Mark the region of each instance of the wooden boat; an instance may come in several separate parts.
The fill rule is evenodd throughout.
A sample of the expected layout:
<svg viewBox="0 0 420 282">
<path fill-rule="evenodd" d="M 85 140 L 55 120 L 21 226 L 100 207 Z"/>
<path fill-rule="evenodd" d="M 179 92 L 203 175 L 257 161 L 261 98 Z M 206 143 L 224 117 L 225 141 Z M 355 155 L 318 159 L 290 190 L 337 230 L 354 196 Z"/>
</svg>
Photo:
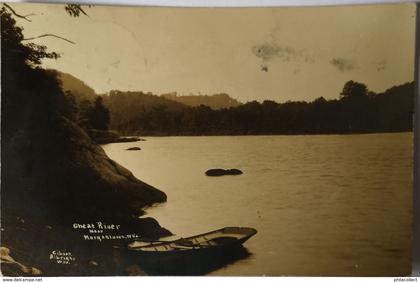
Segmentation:
<svg viewBox="0 0 420 282">
<path fill-rule="evenodd" d="M 137 263 L 148 275 L 202 275 L 224 266 L 237 260 L 245 258 L 251 254 L 241 245 L 258 232 L 256 229 L 244 227 L 226 227 L 224 228 L 194 236 L 171 241 L 136 241 L 128 245 L 127 250 L 130 263 Z"/>
<path fill-rule="evenodd" d="M 171 241 L 136 241 L 128 245 L 128 250 L 136 253 L 144 258 L 163 258 L 179 258 L 183 256 L 188 256 L 196 254 L 207 253 L 236 247 L 241 245 L 258 232 L 255 229 L 246 227 L 226 227 L 224 228 L 194 236 Z"/>
</svg>

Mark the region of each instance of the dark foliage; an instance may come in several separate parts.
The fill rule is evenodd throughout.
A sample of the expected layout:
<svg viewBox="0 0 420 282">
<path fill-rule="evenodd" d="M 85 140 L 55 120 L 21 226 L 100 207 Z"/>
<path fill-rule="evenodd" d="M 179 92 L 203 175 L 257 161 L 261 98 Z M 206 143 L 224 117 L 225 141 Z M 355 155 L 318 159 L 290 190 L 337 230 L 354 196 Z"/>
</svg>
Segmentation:
<svg viewBox="0 0 420 282">
<path fill-rule="evenodd" d="M 0 12 L 1 16 L 1 49 L 2 97 L 2 116 L 7 118 L 2 120 L 2 141 L 8 141 L 12 134 L 18 130 L 22 130 L 24 126 L 37 123 L 45 124 L 52 120 L 57 113 L 70 117 L 73 109 L 66 96 L 62 93 L 61 88 L 54 74 L 48 73 L 44 70 L 38 67 L 44 58 L 51 58 L 55 59 L 59 57 L 55 52 L 46 52 L 46 46 L 38 45 L 32 43 L 22 44 L 23 37 L 22 32 L 22 28 L 16 26 L 16 23 L 9 12 L 3 7 Z"/>
<path fill-rule="evenodd" d="M 108 129 L 110 117 L 108 108 L 103 105 L 102 99 L 99 95 L 95 100 L 92 106 L 90 103 L 86 104 L 86 108 L 80 113 L 82 121 L 83 126 L 88 129 L 106 130 Z"/>
<path fill-rule="evenodd" d="M 147 94 L 140 92 L 123 92 L 114 90 L 107 95 L 102 95 L 104 101 L 104 105 L 109 109 L 111 117 L 110 124 L 111 129 L 117 128 L 121 133 L 136 132 L 139 130 L 144 130 L 148 132 L 156 130 L 167 132 L 174 128 L 181 122 L 177 117 L 177 113 L 182 113 L 184 108 L 185 109 L 189 108 L 184 104 L 166 99 L 155 95 Z"/>
<path fill-rule="evenodd" d="M 56 73 L 38 67 L 42 58 L 57 58 L 46 50 L 47 47 L 23 43 L 22 28 L 18 27 L 11 14 L 6 9 L 1 8 L 1 18 L 2 100 L 2 124 L 1 131 L 2 165 L 1 198 L 8 201 L 2 201 L 2 219 L 15 212 L 22 216 L 48 219 L 49 222 L 71 222 L 76 219 L 81 220 L 89 218 L 119 218 L 123 221 L 141 213 L 140 208 L 148 204 L 165 200 L 167 195 L 136 179 L 126 170 L 108 158 L 100 147 L 93 143 L 84 130 L 77 126 L 80 110 L 73 95 L 69 92 L 64 92 Z M 92 107 L 85 110 L 92 128 L 106 129 L 109 117 L 108 111 L 102 104 L 102 100 L 97 98 Z"/>
<path fill-rule="evenodd" d="M 188 95 L 178 96 L 176 92 L 171 93 L 160 95 L 167 99 L 182 103 L 189 106 L 197 106 L 204 105 L 216 110 L 224 108 L 236 107 L 242 104 L 236 100 L 232 98 L 227 94 L 223 93 L 210 95 Z"/>
<path fill-rule="evenodd" d="M 65 10 L 70 16 L 75 17 L 79 17 L 81 13 L 87 16 L 87 14 L 81 6 L 82 5 L 76 4 L 69 4 L 65 6 Z M 91 7 L 91 5 L 88 5 L 88 7 Z"/>
<path fill-rule="evenodd" d="M 261 103 L 255 101 L 234 107 L 214 110 L 207 106 L 187 107 L 178 103 L 170 103 L 157 96 L 144 94 L 140 92 L 121 92 L 115 91 L 104 98 L 106 106 L 110 108 L 111 118 L 111 128 L 129 135 L 137 134 L 142 135 L 247 135 L 254 134 L 258 135 L 267 134 L 331 134 L 411 131 L 414 93 L 414 83 L 408 83 L 393 87 L 383 93 L 377 94 L 370 92 L 365 84 L 349 81 L 344 86 L 339 99 L 327 100 L 322 97 L 318 98 L 311 102 L 294 102 L 278 103 L 267 100 Z"/>
</svg>

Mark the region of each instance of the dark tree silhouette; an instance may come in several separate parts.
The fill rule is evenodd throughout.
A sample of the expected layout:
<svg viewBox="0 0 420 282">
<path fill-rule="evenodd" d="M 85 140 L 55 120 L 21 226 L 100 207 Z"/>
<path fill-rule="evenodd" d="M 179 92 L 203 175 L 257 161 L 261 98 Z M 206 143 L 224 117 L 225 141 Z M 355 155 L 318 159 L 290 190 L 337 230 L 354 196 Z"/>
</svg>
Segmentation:
<svg viewBox="0 0 420 282">
<path fill-rule="evenodd" d="M 77 4 L 69 4 L 65 6 L 65 10 L 70 16 L 75 17 L 79 17 L 81 13 L 82 14 L 86 16 L 88 16 L 86 12 L 84 10 L 81 5 Z M 91 7 L 93 5 L 88 5 L 88 7 Z"/>
<path fill-rule="evenodd" d="M 340 98 L 343 99 L 356 99 L 363 98 L 367 97 L 368 93 L 368 89 L 366 85 L 362 83 L 356 82 L 352 80 L 351 80 L 346 83 L 345 84 L 341 93 L 340 94 Z"/>
<path fill-rule="evenodd" d="M 414 83 L 409 83 L 395 87 L 380 94 L 369 92 L 365 84 L 349 80 L 344 86 L 339 99 L 327 100 L 322 97 L 318 98 L 311 102 L 291 102 L 279 103 L 272 101 L 265 101 L 261 103 L 255 101 L 233 107 L 216 110 L 203 106 L 190 107 L 158 96 L 136 92 L 122 92 L 116 91 L 104 96 L 104 104 L 109 108 L 111 116 L 111 124 L 110 128 L 126 134 L 155 135 L 233 135 L 256 134 L 320 134 L 343 133 L 390 132 L 412 130 L 412 112 L 414 92 Z"/>
<path fill-rule="evenodd" d="M 17 26 L 14 18 L 19 11 L 12 12 L 5 6 L 0 5 L 1 27 L 1 72 L 2 76 L 1 91 L 2 114 L 1 135 L 1 227 L 1 246 L 8 248 L 13 259 L 29 267 L 1 264 L 2 273 L 8 276 L 32 276 L 41 272 L 46 276 L 57 276 L 110 275 L 110 273 L 123 273 L 119 262 L 115 260 L 116 252 L 109 253 L 103 245 L 89 244 L 80 238 L 80 233 L 72 232 L 71 225 L 75 222 L 90 222 L 95 219 L 105 222 L 117 222 L 128 229 L 122 232 L 131 232 L 150 238 L 167 236 L 170 232 L 160 228 L 158 224 L 138 218 L 141 208 L 152 203 L 165 201 L 166 197 L 164 193 L 136 179 L 128 171 L 109 159 L 75 122 L 76 113 L 74 96 L 64 92 L 61 84 L 53 72 L 42 69 L 40 65 L 42 59 L 59 57 L 54 53 L 47 51 L 45 46 L 23 42 L 22 28 Z M 69 250 L 78 258 L 78 267 L 63 267 L 52 262 L 48 254 L 40 255 L 51 249 Z M 100 259 L 98 265 L 93 270 L 89 265 L 89 261 Z M 99 100 L 96 108 L 102 108 Z M 23 222 L 25 232 L 21 232 Z M 156 231 L 163 234 L 152 234 Z"/>
<path fill-rule="evenodd" d="M 85 12 L 80 4 L 69 4 L 64 7 L 66 12 L 72 17 L 78 18 L 81 13 L 88 17 L 87 12 Z M 75 44 L 75 42 L 61 36 L 51 33 L 47 33 L 36 36 L 28 38 L 23 37 L 18 40 L 21 41 L 28 41 L 44 37 L 52 37 L 60 39 L 72 44 Z M 3 3 L 2 10 L 6 11 L 7 9 L 9 15 L 12 14 L 16 17 L 24 19 L 30 22 L 32 21 L 28 18 L 36 14 L 22 15 L 16 12 L 11 6 L 6 3 Z M 46 47 L 44 46 L 33 44 L 32 48 L 35 50 L 40 47 L 42 47 L 40 51 L 45 53 Z M 59 58 L 55 52 L 51 53 L 49 58 Z M 89 8 L 93 5 L 88 5 Z M 18 29 L 22 30 L 19 26 Z M 2 14 L 3 16 L 3 11 Z"/>
<path fill-rule="evenodd" d="M 110 115 L 109 116 L 109 111 L 103 104 L 102 99 L 99 95 L 95 100 L 93 106 L 88 106 L 88 107 L 85 113 L 86 121 L 88 128 L 93 129 L 103 130 L 107 130 L 109 125 Z"/>
</svg>

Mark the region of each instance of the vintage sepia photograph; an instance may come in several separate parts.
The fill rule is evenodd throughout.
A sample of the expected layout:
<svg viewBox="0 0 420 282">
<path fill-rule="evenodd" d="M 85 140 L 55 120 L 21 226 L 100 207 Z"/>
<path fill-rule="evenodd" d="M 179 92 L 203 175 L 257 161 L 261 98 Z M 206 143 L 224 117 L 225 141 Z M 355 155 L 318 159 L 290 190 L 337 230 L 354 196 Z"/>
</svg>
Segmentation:
<svg viewBox="0 0 420 282">
<path fill-rule="evenodd" d="M 411 273 L 413 229 L 413 135 L 416 5 L 412 3 L 313 7 L 205 8 L 111 6 L 73 4 L 1 3 L 1 273 L 5 276 L 58 277 L 71 276 L 405 276 Z"/>
</svg>

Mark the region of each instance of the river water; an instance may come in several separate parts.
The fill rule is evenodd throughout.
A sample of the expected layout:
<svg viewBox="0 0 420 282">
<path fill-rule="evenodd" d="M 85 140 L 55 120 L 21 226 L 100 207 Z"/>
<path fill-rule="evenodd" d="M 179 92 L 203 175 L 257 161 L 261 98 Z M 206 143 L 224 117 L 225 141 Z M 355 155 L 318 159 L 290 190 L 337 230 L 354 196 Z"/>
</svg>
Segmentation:
<svg viewBox="0 0 420 282">
<path fill-rule="evenodd" d="M 259 233 L 244 244 L 251 256 L 209 273 L 209 275 L 300 275 L 310 276 L 351 275 L 395 276 L 410 273 L 412 202 L 412 170 L 413 154 L 412 133 L 388 134 L 295 136 L 164 137 L 150 137 L 144 142 L 111 144 L 103 146 L 109 157 L 132 171 L 135 176 L 165 192 L 168 196 L 168 202 L 147 209 L 147 215 L 156 218 L 162 226 L 183 237 L 202 233 L 227 226 L 249 226 L 257 229 Z M 203 173 L 209 168 L 237 168 L 245 172 L 238 176 L 208 177 Z M 142 151 L 125 151 L 132 146 L 140 146 Z"/>
</svg>

